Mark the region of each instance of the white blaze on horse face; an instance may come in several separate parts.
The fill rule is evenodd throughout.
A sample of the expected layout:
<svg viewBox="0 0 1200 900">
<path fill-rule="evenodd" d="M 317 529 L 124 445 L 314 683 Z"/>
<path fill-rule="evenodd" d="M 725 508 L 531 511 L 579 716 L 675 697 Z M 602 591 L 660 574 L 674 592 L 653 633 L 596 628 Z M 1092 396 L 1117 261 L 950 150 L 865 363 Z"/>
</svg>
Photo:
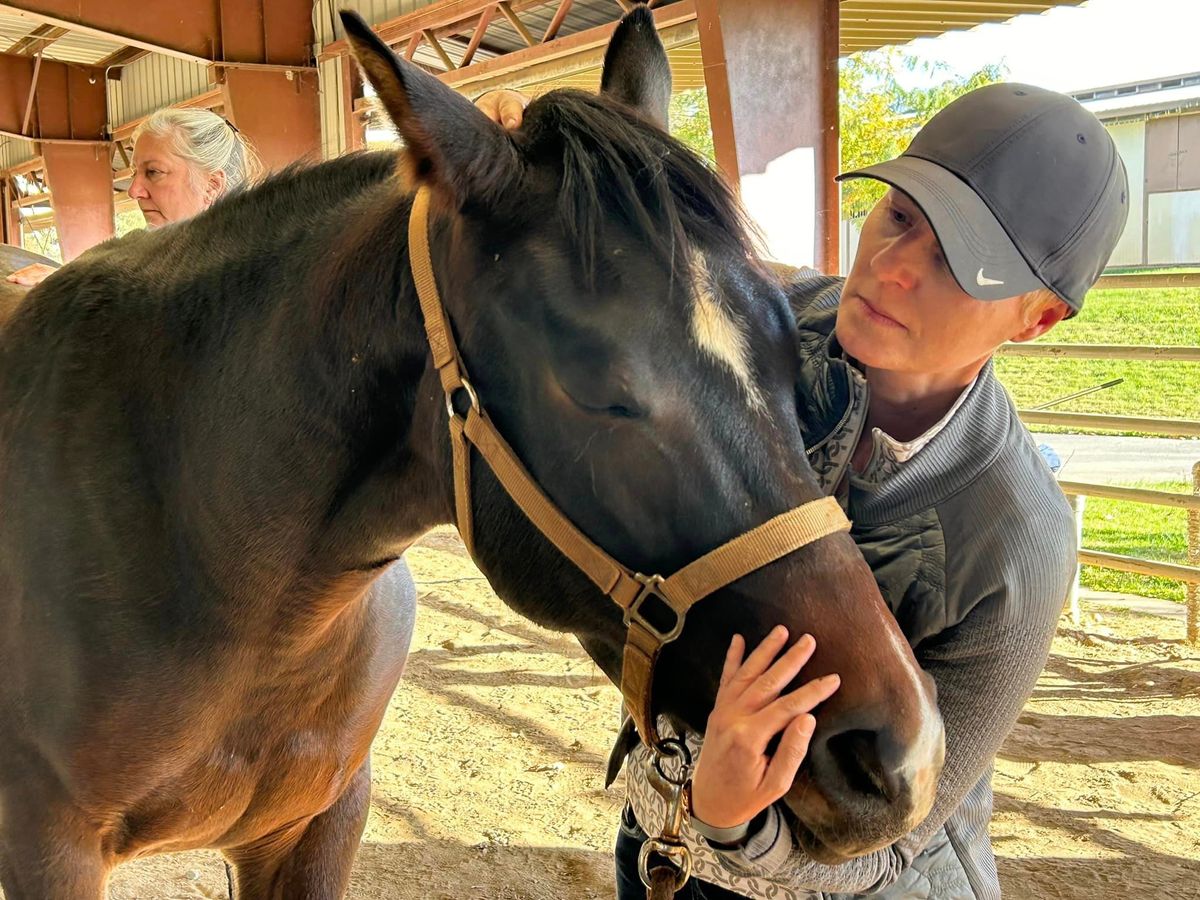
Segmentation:
<svg viewBox="0 0 1200 900">
<path fill-rule="evenodd" d="M 692 322 L 693 334 L 701 350 L 726 367 L 734 376 L 751 406 L 760 411 L 766 411 L 766 405 L 753 374 L 750 349 L 744 323 L 719 300 L 714 281 L 701 254 L 692 254 L 691 267 L 694 275 L 693 294 L 694 298 Z"/>
</svg>

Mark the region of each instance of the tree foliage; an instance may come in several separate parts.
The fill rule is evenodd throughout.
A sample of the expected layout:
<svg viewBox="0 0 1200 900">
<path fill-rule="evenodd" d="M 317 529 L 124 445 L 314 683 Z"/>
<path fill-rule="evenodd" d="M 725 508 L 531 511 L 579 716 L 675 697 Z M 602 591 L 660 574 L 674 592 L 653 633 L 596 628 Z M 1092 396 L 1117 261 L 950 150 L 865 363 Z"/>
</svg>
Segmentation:
<svg viewBox="0 0 1200 900">
<path fill-rule="evenodd" d="M 669 122 L 672 135 L 706 158 L 711 163 L 715 164 L 715 154 L 706 89 L 701 88 L 677 92 L 672 95 L 669 108 Z"/>
<path fill-rule="evenodd" d="M 893 48 L 853 55 L 843 60 L 839 70 L 841 170 L 851 170 L 892 158 L 903 152 L 917 131 L 939 110 L 961 95 L 1002 78 L 1006 72 L 1001 65 L 989 64 L 966 76 L 951 77 L 945 64 L 925 62 Z M 848 218 L 865 215 L 886 190 L 886 186 L 872 180 L 855 179 L 842 183 L 842 216 Z M 901 80 L 904 72 L 925 74 L 925 82 L 942 77 L 931 86 L 905 88 Z"/>
</svg>

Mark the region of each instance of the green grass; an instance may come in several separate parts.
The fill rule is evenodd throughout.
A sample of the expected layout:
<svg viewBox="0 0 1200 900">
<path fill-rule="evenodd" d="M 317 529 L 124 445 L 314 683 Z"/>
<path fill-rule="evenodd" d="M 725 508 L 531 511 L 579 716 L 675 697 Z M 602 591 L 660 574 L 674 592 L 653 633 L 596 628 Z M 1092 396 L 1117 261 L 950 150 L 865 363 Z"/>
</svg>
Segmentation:
<svg viewBox="0 0 1200 900">
<path fill-rule="evenodd" d="M 1054 407 L 1055 411 L 1100 413 L 1200 420 L 1200 363 L 1176 363 L 1148 361 L 1050 359 L 996 357 L 996 371 L 1020 407 L 1027 408 L 1115 378 L 1125 378 L 1125 383 Z M 1059 324 L 1041 341 L 1052 343 L 1200 346 L 1200 288 L 1173 288 L 1169 289 L 1092 291 L 1080 316 Z"/>
<path fill-rule="evenodd" d="M 1160 561 L 1187 563 L 1186 531 L 1187 515 L 1186 510 L 1089 497 L 1085 504 L 1083 545 L 1087 548 Z M 1088 589 L 1126 593 L 1181 602 L 1184 598 L 1184 585 L 1178 582 L 1095 567 L 1084 566 L 1081 576 L 1081 585 Z M 1190 485 L 1177 481 L 1163 482 L 1139 482 L 1130 486 L 1166 491 L 1191 493 Z"/>
</svg>

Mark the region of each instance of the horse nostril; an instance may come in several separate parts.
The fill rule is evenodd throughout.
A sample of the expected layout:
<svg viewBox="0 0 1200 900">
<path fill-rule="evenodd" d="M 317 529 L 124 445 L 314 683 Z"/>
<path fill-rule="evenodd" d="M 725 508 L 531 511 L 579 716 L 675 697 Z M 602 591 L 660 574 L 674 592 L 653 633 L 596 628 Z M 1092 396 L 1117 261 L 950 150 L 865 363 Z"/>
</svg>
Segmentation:
<svg viewBox="0 0 1200 900">
<path fill-rule="evenodd" d="M 883 761 L 881 754 L 881 735 L 875 731 L 854 729 L 831 736 L 828 741 L 828 749 L 849 786 L 854 792 L 871 797 L 878 797 L 890 804 L 896 802 L 902 794 L 902 780 L 894 769 Z"/>
</svg>

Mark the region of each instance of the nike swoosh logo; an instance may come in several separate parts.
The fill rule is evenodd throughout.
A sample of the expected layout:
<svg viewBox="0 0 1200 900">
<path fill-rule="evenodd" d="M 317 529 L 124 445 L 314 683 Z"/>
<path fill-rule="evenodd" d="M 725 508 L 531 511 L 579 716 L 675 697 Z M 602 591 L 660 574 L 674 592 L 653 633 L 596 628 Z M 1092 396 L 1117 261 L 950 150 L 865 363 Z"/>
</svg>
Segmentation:
<svg viewBox="0 0 1200 900">
<path fill-rule="evenodd" d="M 1003 285 L 1005 281 L 988 278 L 984 276 L 982 267 L 978 270 L 976 281 L 979 286 Z"/>
</svg>

